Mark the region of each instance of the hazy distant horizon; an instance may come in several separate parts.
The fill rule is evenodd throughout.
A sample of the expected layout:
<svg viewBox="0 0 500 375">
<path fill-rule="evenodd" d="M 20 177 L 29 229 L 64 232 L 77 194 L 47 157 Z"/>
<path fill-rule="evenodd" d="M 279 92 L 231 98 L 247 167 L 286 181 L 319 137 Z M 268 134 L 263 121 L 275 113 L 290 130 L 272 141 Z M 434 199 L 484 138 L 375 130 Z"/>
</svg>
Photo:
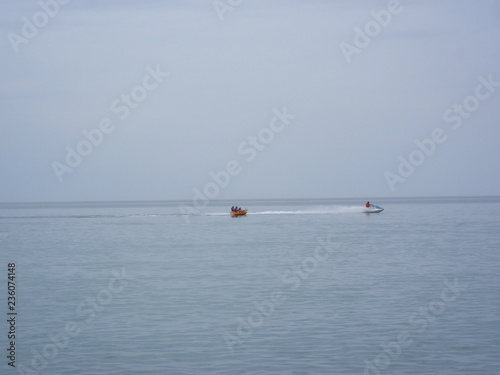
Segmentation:
<svg viewBox="0 0 500 375">
<path fill-rule="evenodd" d="M 321 197 L 494 196 L 500 194 L 500 175 L 495 173 L 500 161 L 498 114 L 500 102 L 500 1 L 363 0 L 349 1 L 311 0 L 241 1 L 119 2 L 22 1 L 4 3 L 0 19 L 1 96 L 0 107 L 0 202 L 147 200 L 190 200 L 201 192 L 208 201 L 217 199 L 287 197 Z"/>
<path fill-rule="evenodd" d="M 211 200 L 209 205 L 216 205 L 222 203 L 226 204 L 231 202 L 240 204 L 242 202 L 275 202 L 298 201 L 359 201 L 360 205 L 364 204 L 367 200 L 373 203 L 381 203 L 385 201 L 424 200 L 437 200 L 442 199 L 445 201 L 459 199 L 490 199 L 500 200 L 500 195 L 492 195 L 488 196 L 484 196 L 429 196 L 387 197 L 331 197 L 327 198 L 323 197 L 315 198 L 239 198 L 217 199 Z M 47 201 L 5 202 L 0 202 L 0 206 L 19 205 L 34 205 L 39 204 L 43 205 L 60 204 L 67 205 L 76 204 L 76 205 L 83 204 L 103 203 L 116 204 L 126 203 L 135 204 L 170 203 L 174 204 L 183 203 L 190 203 L 191 200 L 129 200 L 75 201 Z"/>
</svg>

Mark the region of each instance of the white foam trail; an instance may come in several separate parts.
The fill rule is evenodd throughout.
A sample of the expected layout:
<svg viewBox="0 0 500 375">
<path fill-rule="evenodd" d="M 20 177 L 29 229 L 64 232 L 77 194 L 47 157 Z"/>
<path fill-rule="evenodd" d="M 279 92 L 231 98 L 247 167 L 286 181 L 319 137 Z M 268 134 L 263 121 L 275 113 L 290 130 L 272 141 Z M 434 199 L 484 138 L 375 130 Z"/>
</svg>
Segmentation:
<svg viewBox="0 0 500 375">
<path fill-rule="evenodd" d="M 364 211 L 364 206 L 328 206 L 326 207 L 315 207 L 311 209 L 305 210 L 297 210 L 293 211 L 281 210 L 256 211 L 256 212 L 249 211 L 246 215 L 313 215 L 335 214 L 356 213 L 360 213 Z M 225 216 L 229 215 L 229 213 L 208 213 L 203 216 Z"/>
<path fill-rule="evenodd" d="M 323 214 L 333 214 L 354 213 L 358 213 L 363 211 L 363 207 L 355 206 L 328 206 L 326 207 L 317 207 L 313 209 L 306 210 L 288 211 L 267 211 L 255 212 L 253 213 L 249 212 L 249 214 L 264 215 L 301 215 L 316 214 L 314 215 Z"/>
</svg>

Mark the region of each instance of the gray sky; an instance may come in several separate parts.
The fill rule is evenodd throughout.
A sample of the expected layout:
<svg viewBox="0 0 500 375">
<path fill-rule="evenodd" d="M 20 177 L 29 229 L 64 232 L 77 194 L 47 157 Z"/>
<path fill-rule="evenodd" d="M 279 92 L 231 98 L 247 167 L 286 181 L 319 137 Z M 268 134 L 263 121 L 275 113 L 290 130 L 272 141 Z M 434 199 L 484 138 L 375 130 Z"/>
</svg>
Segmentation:
<svg viewBox="0 0 500 375">
<path fill-rule="evenodd" d="M 144 200 L 191 199 L 195 188 L 213 194 L 213 199 L 240 198 L 298 198 L 481 195 L 500 195 L 499 161 L 500 157 L 500 41 L 500 2 L 491 0 L 416 1 L 294 0 L 72 1 L 66 4 L 48 0 L 44 11 L 37 1 L 3 1 L 0 21 L 0 97 L 0 201 Z M 232 160 L 233 173 L 214 190 L 210 174 L 225 170 Z M 68 149 L 80 152 L 87 155 L 73 156 L 73 167 L 66 162 Z M 95 137 L 93 146 L 82 132 L 91 132 Z M 285 111 L 285 123 L 274 116 Z M 415 142 L 435 138 L 420 146 Z M 101 122 L 108 133 L 98 130 Z"/>
</svg>

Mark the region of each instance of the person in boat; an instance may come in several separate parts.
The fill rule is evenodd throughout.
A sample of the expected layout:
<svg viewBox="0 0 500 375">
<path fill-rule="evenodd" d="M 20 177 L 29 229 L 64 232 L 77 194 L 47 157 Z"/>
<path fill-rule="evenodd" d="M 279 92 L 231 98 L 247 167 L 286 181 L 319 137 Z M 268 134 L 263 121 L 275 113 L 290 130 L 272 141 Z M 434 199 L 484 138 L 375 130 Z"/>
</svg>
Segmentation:
<svg viewBox="0 0 500 375">
<path fill-rule="evenodd" d="M 369 201 L 365 204 L 366 208 L 370 208 L 372 206 Z"/>
<path fill-rule="evenodd" d="M 231 209 L 232 212 L 236 211 L 235 210 L 235 206 L 232 206 Z"/>
</svg>

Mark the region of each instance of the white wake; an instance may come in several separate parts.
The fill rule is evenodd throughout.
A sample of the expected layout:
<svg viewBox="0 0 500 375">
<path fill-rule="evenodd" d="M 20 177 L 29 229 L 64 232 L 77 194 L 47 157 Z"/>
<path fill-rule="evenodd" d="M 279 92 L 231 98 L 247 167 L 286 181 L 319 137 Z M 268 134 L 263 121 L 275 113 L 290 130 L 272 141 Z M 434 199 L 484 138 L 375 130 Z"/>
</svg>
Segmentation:
<svg viewBox="0 0 500 375">
<path fill-rule="evenodd" d="M 250 207 L 247 216 L 254 215 L 316 215 L 339 214 L 358 213 L 362 213 L 366 208 L 362 206 L 348 206 L 330 205 L 323 207 L 316 207 L 308 209 L 300 210 L 276 210 L 252 211 Z M 225 216 L 229 215 L 229 212 L 222 213 L 218 212 L 219 213 L 207 213 L 203 216 Z"/>
</svg>

